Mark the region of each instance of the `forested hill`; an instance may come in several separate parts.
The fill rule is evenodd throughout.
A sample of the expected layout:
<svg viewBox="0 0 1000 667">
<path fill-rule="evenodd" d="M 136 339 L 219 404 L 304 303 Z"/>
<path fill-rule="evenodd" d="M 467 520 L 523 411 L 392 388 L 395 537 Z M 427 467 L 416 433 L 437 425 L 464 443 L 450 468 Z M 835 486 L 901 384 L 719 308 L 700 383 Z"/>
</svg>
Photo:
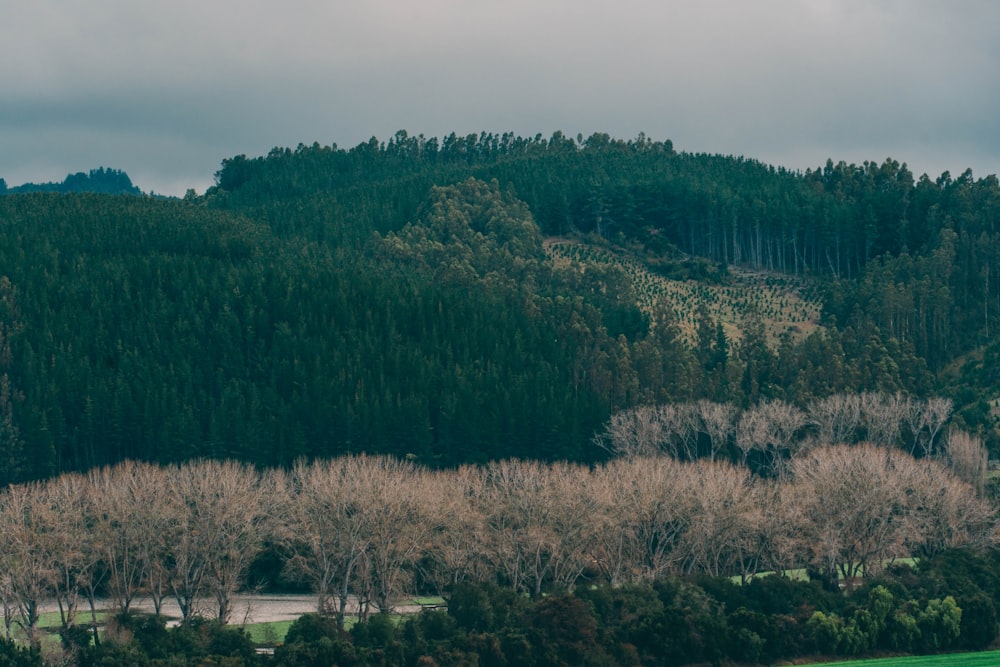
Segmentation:
<svg viewBox="0 0 1000 667">
<path fill-rule="evenodd" d="M 142 194 L 139 188 L 133 184 L 130 178 L 124 171 L 102 167 L 95 169 L 91 169 L 88 173 L 80 172 L 70 174 L 60 183 L 51 182 L 45 183 L 26 183 L 18 186 L 8 187 L 4 179 L 0 179 L 0 195 L 40 192 L 67 193 L 75 193 L 88 192 L 110 194 L 128 194 L 137 195 Z"/>
<path fill-rule="evenodd" d="M 952 393 L 967 428 L 989 433 L 1000 308 L 1000 190 L 996 177 L 916 178 L 899 163 L 832 164 L 799 174 L 740 158 L 677 153 L 669 142 L 592 137 L 488 135 L 426 139 L 401 132 L 384 143 L 373 140 L 349 150 L 317 145 L 275 150 L 263 158 L 226 158 L 210 191 L 181 201 L 89 194 L 19 194 L 0 200 L 0 481 L 20 480 L 132 458 L 169 462 L 198 456 L 233 457 L 275 466 L 308 457 L 363 451 L 396 454 L 436 466 L 514 456 L 589 461 L 602 455 L 591 439 L 612 412 L 635 405 L 705 398 L 742 405 L 775 398 L 801 404 L 837 392 Z M 709 313 L 701 312 L 694 343 L 681 336 L 670 303 L 649 316 L 639 309 L 633 284 L 613 267 L 571 270 L 551 262 L 542 248 L 545 235 L 582 239 L 634 258 L 661 274 L 726 283 L 730 266 L 791 274 L 814 283 L 824 293 L 824 328 L 769 346 L 760 317 L 748 316 L 739 342 L 730 341 Z"/>
</svg>

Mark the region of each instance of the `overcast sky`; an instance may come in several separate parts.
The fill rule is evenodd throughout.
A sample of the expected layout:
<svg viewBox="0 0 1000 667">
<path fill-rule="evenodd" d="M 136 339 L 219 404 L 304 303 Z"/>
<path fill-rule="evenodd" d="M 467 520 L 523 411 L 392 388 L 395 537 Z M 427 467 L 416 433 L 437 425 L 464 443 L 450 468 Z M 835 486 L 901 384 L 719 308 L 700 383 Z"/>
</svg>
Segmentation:
<svg viewBox="0 0 1000 667">
<path fill-rule="evenodd" d="M 671 139 L 678 150 L 741 155 L 796 169 L 821 166 L 829 158 L 858 163 L 890 157 L 907 163 L 917 176 L 971 168 L 978 178 L 1000 170 L 1000 3 L 992 0 L 442 0 L 31 0 L 6 6 L 0 19 L 0 174 L 10 184 L 61 180 L 69 173 L 102 166 L 125 170 L 142 190 L 182 195 L 188 187 L 203 193 L 224 157 L 264 154 L 273 147 L 317 142 L 349 148 L 373 136 L 386 140 L 400 129 L 427 136 L 511 131 L 524 136 L 602 132 L 627 140 L 642 132 L 653 139 Z"/>
</svg>

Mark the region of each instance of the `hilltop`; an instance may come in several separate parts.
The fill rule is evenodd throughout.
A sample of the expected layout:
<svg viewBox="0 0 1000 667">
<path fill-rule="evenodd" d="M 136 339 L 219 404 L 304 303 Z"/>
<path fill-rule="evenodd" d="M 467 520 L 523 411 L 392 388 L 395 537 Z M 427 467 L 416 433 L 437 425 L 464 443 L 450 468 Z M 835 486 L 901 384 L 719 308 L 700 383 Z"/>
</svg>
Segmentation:
<svg viewBox="0 0 1000 667">
<path fill-rule="evenodd" d="M 99 167 L 86 173 L 82 172 L 68 174 L 62 182 L 34 183 L 27 183 L 17 186 L 8 187 L 4 180 L 0 178 L 0 195 L 44 192 L 55 193 L 81 193 L 88 192 L 93 193 L 138 195 L 142 194 L 141 190 L 133 184 L 130 178 L 124 171 Z"/>
</svg>

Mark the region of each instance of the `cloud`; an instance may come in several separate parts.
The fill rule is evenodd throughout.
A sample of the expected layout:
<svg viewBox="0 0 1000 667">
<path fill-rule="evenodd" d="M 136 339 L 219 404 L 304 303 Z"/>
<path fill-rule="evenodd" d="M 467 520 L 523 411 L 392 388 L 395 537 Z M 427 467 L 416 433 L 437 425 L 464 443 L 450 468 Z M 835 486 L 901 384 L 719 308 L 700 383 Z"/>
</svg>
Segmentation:
<svg viewBox="0 0 1000 667">
<path fill-rule="evenodd" d="M 741 154 L 797 168 L 820 165 L 827 157 L 856 161 L 894 157 L 933 173 L 973 166 L 979 176 L 1000 166 L 999 87 L 995 83 L 1000 51 L 992 31 L 1000 22 L 1000 5 L 986 0 L 954 3 L 844 0 L 777 0 L 766 3 L 712 0 L 702 2 L 467 0 L 333 2 L 316 0 L 141 3 L 110 0 L 94 4 L 54 0 L 21 5 L 0 23 L 0 56 L 17 65 L 4 70 L 0 103 L 0 175 L 13 185 L 20 178 L 59 180 L 69 171 L 100 165 L 125 169 L 141 187 L 182 195 L 185 184 L 204 189 L 221 160 L 237 153 L 262 154 L 272 147 L 317 142 L 351 146 L 371 136 L 388 137 L 399 128 L 436 137 L 450 132 L 511 131 L 526 135 L 604 131 L 616 136 L 670 138 L 683 150 Z"/>
</svg>

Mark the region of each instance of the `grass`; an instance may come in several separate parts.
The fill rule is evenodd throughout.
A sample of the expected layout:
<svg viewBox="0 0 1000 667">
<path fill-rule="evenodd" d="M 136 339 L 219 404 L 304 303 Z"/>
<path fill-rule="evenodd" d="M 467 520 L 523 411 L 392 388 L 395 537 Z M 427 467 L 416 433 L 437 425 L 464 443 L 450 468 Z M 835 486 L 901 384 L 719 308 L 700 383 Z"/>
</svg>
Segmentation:
<svg viewBox="0 0 1000 667">
<path fill-rule="evenodd" d="M 948 654 L 941 655 L 919 656 L 908 656 L 892 658 L 883 658 L 856 660 L 827 663 L 822 663 L 823 667 L 950 667 L 985 667 L 1000 664 L 1000 651 L 987 651 L 985 652 Z"/>
<path fill-rule="evenodd" d="M 243 626 L 250 636 L 255 645 L 275 645 L 283 642 L 289 628 L 295 620 L 274 621 L 276 622 L 252 623 Z M 400 601 L 398 606 L 421 606 L 427 608 L 438 608 L 446 605 L 445 599 L 438 596 L 417 596 Z M 357 617 L 349 614 L 345 619 L 345 629 L 350 630 L 357 622 Z M 392 614 L 393 620 L 397 623 L 402 621 L 406 614 Z"/>
<path fill-rule="evenodd" d="M 249 635 L 254 644 L 259 645 L 274 645 L 283 643 L 285 637 L 294 620 L 285 620 L 272 622 L 248 624 L 243 626 Z"/>
<path fill-rule="evenodd" d="M 444 598 L 439 596 L 417 596 L 400 602 L 400 606 L 406 606 L 417 605 L 427 607 L 438 607 L 445 606 L 446 602 Z"/>
<path fill-rule="evenodd" d="M 258 623 L 250 623 L 242 626 L 249 634 L 255 645 L 273 645 L 282 643 L 294 620 L 287 620 Z M 61 623 L 59 612 L 48 612 L 40 615 L 39 620 L 43 649 L 55 649 L 59 647 L 60 641 L 58 633 Z M 419 606 L 427 608 L 439 608 L 446 605 L 445 599 L 438 596 L 417 596 L 399 601 L 399 606 Z M 89 608 L 77 611 L 77 624 L 86 625 L 92 621 Z M 103 625 L 111 614 L 104 610 L 97 610 L 97 622 Z M 345 619 L 345 628 L 349 630 L 357 621 L 356 616 L 348 615 Z M 392 614 L 397 623 L 402 621 L 406 614 Z"/>
</svg>

